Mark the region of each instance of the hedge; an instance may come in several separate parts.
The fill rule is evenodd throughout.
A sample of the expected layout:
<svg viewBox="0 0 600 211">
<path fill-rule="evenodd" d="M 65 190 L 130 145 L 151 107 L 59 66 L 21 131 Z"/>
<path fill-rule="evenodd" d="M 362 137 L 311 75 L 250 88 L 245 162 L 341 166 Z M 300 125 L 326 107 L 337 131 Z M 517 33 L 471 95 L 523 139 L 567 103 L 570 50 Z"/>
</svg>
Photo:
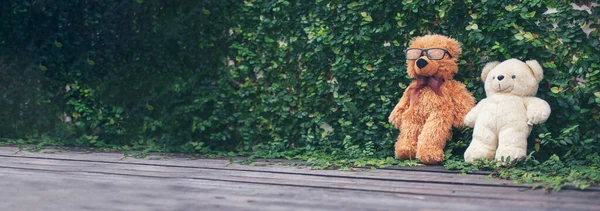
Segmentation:
<svg viewBox="0 0 600 211">
<path fill-rule="evenodd" d="M 269 0 L 217 0 L 191 1 L 177 0 L 93 1 L 87 0 L 55 1 L 7 0 L 0 2 L 0 87 L 1 94 L 0 136 L 7 139 L 36 140 L 54 140 L 58 144 L 84 146 L 124 146 L 166 151 L 188 152 L 229 151 L 275 157 L 319 151 L 345 157 L 367 156 L 385 158 L 393 155 L 393 144 L 398 133 L 387 121 L 387 117 L 411 79 L 407 77 L 403 52 L 410 38 L 431 33 L 448 35 L 460 41 L 463 49 L 457 79 L 464 82 L 478 100 L 484 98 L 483 83 L 478 79 L 482 66 L 489 61 L 513 58 L 538 60 L 546 70 L 537 96 L 551 103 L 552 114 L 547 123 L 534 127 L 529 144 L 532 155 L 542 160 L 555 155 L 585 162 L 585 156 L 598 158 L 600 115 L 600 33 L 596 29 L 588 35 L 581 28 L 598 26 L 600 10 L 585 11 L 573 9 L 571 1 L 532 0 L 528 1 L 462 1 L 440 0 L 421 1 Z M 469 143 L 472 129 L 456 130 L 447 148 L 449 153 L 460 155 Z M 558 12 L 546 12 L 553 7 Z"/>
</svg>

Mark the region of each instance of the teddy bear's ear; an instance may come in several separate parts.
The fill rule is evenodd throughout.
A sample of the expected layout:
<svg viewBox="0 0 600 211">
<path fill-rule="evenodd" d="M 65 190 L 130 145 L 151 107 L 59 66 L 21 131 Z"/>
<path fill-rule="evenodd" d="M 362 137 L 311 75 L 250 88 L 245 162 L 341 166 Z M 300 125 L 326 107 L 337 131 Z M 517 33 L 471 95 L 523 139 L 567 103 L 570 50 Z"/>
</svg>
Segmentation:
<svg viewBox="0 0 600 211">
<path fill-rule="evenodd" d="M 533 60 L 528 60 L 530 61 L 526 61 L 526 63 L 530 68 L 533 72 L 534 76 L 538 82 L 539 83 L 543 78 L 543 70 L 541 66 L 538 62 L 539 61 Z"/>
<path fill-rule="evenodd" d="M 482 81 L 485 81 L 489 72 L 501 62 L 498 61 L 494 61 L 486 64 L 483 69 L 481 76 Z"/>
</svg>

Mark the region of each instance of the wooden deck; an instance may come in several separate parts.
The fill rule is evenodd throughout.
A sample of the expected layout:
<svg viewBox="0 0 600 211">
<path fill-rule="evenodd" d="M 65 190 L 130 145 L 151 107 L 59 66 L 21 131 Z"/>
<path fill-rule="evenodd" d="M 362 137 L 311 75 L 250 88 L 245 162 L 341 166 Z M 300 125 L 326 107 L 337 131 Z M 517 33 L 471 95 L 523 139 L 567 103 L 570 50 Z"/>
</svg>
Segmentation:
<svg viewBox="0 0 600 211">
<path fill-rule="evenodd" d="M 205 159 L 193 160 L 182 158 L 173 158 L 156 160 L 125 158 L 119 153 L 93 153 L 71 152 L 36 153 L 20 151 L 12 147 L 0 147 L 0 210 L 145 210 L 340 210 L 600 210 L 600 189 L 596 187 L 583 191 L 569 189 L 551 193 L 541 190 L 530 190 L 529 186 L 515 184 L 509 181 L 492 179 L 480 174 L 462 175 L 444 170 L 439 167 L 384 169 L 353 171 L 313 170 L 303 167 L 293 167 L 276 165 L 256 166 L 230 164 L 229 160 L 219 159 Z"/>
</svg>

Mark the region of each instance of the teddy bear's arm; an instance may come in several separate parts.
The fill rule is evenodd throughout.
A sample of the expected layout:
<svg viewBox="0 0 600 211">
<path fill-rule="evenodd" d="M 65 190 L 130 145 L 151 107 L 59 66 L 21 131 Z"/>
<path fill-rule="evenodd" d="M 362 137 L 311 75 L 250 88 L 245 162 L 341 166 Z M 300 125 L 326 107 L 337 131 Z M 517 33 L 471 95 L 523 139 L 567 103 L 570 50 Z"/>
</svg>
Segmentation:
<svg viewBox="0 0 600 211">
<path fill-rule="evenodd" d="M 459 128 L 464 127 L 464 119 L 468 112 L 473 108 L 475 104 L 475 100 L 471 93 L 466 89 L 465 85 L 459 82 L 457 82 L 448 88 L 452 89 L 449 92 L 453 94 L 452 99 L 451 97 L 454 106 L 453 117 L 453 126 Z"/>
<path fill-rule="evenodd" d="M 476 106 L 467 113 L 464 119 L 464 123 L 466 127 L 467 126 L 473 128 L 477 119 L 479 115 L 479 113 L 482 107 L 486 107 L 484 106 L 485 102 L 485 99 L 481 100 Z"/>
<path fill-rule="evenodd" d="M 401 97 L 401 99 L 400 100 L 391 113 L 388 118 L 389 123 L 391 123 L 395 127 L 399 129 L 401 124 L 401 117 L 404 112 L 407 108 L 409 103 L 409 100 L 406 93 Z"/>
<path fill-rule="evenodd" d="M 527 111 L 527 123 L 528 125 L 539 124 L 544 122 L 549 118 L 551 111 L 549 104 L 545 101 L 539 98 L 535 97 L 529 97 L 525 98 L 525 104 Z"/>
</svg>

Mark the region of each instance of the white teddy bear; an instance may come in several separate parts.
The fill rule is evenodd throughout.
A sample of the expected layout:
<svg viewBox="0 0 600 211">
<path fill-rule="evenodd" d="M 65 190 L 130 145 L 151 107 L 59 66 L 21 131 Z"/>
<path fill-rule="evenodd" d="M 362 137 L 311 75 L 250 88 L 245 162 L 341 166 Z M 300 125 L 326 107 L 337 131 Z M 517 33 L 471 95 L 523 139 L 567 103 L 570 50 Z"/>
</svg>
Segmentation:
<svg viewBox="0 0 600 211">
<path fill-rule="evenodd" d="M 470 162 L 480 158 L 490 160 L 494 158 L 499 161 L 504 159 L 505 163 L 510 156 L 511 160 L 526 157 L 527 140 L 533 125 L 545 122 L 549 117 L 551 110 L 547 102 L 534 96 L 537 92 L 539 83 L 543 78 L 543 69 L 537 61 L 533 60 L 525 62 L 515 59 L 510 59 L 503 62 L 490 62 L 484 66 L 481 77 L 484 82 L 487 97 L 479 102 L 466 116 L 464 120 L 465 126 L 474 127 L 473 138 L 464 155 L 465 161 Z"/>
</svg>

